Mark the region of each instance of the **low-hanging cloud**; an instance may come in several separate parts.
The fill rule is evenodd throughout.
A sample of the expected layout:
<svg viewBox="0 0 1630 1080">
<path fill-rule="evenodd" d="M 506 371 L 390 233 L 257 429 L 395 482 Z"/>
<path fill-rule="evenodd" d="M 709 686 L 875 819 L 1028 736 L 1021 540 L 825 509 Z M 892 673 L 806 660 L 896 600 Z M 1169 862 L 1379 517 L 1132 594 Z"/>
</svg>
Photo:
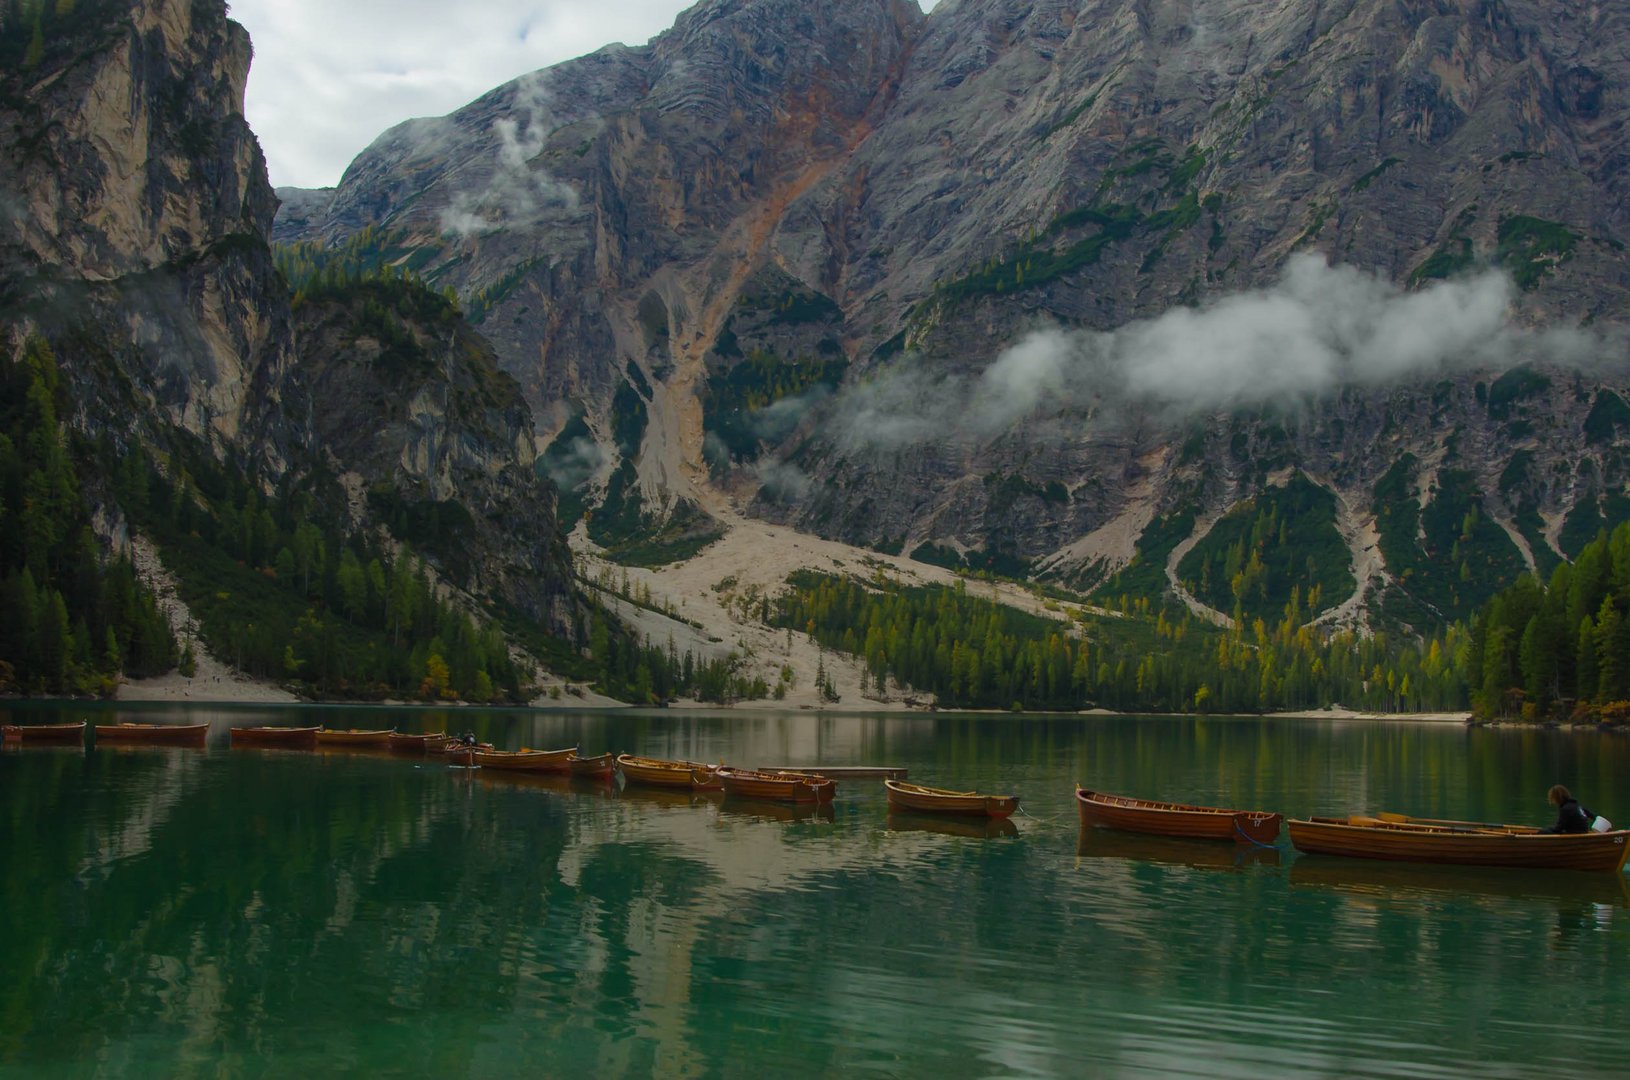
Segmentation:
<svg viewBox="0 0 1630 1080">
<path fill-rule="evenodd" d="M 763 460 L 754 467 L 760 484 L 760 494 L 772 502 L 789 503 L 798 501 L 806 497 L 815 486 L 810 477 L 795 465 L 785 461 Z"/>
<path fill-rule="evenodd" d="M 541 459 L 545 473 L 561 491 L 573 491 L 596 475 L 608 461 L 607 455 L 591 438 L 579 436 L 574 438 L 562 449 L 551 448 Z"/>
<path fill-rule="evenodd" d="M 508 115 L 494 121 L 491 128 L 499 143 L 496 166 L 484 190 L 455 192 L 440 218 L 443 230 L 465 238 L 535 221 L 544 210 L 556 208 L 572 209 L 578 204 L 578 193 L 568 184 L 556 180 L 535 161 L 546 145 L 552 122 L 544 74 L 540 73 L 517 79 Z M 518 117 L 524 113 L 524 127 Z"/>
<path fill-rule="evenodd" d="M 1222 298 L 1199 308 L 1182 308 L 1105 333 L 1052 328 L 1033 332 L 1006 350 L 978 377 L 945 376 L 910 363 L 841 394 L 834 408 L 842 441 L 852 447 L 888 447 L 945 439 L 950 432 L 994 436 L 1031 417 L 1083 411 L 1108 402 L 1125 403 L 1177 418 L 1207 411 L 1309 403 L 1349 387 L 1372 387 L 1471 368 L 1509 366 L 1530 359 L 1583 366 L 1606 355 L 1609 345 L 1602 335 L 1573 328 L 1527 329 L 1513 323 L 1510 312 L 1517 292 L 1508 274 L 1494 270 L 1410 292 L 1359 268 L 1331 266 L 1317 254 L 1293 256 L 1275 286 Z"/>
<path fill-rule="evenodd" d="M 832 396 L 832 389 L 821 383 L 805 393 L 780 399 L 749 414 L 747 421 L 749 428 L 756 437 L 771 442 L 777 442 L 789 436 L 810 412 Z"/>
</svg>

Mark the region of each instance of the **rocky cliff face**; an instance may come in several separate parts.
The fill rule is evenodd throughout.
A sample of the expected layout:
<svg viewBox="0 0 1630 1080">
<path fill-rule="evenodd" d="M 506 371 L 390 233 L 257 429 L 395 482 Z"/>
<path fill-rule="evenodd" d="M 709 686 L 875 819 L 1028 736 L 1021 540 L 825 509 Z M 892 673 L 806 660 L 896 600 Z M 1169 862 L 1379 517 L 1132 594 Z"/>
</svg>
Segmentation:
<svg viewBox="0 0 1630 1080">
<path fill-rule="evenodd" d="M 1458 298 L 1436 288 L 1497 267 L 1509 283 L 1490 294 L 1518 325 L 1612 324 L 1630 315 L 1625 179 L 1629 17 L 1607 5 L 1493 0 L 1311 3 L 947 0 L 929 16 L 890 0 L 834 0 L 814 6 L 745 0 L 701 3 L 648 47 L 607 49 L 502 88 L 447 118 L 394 128 L 356 161 L 336 191 L 279 220 L 283 238 L 338 238 L 377 225 L 434 281 L 465 294 L 549 434 L 579 411 L 610 454 L 589 490 L 613 477 L 619 387 L 632 386 L 648 418 L 636 457 L 643 492 L 715 505 L 721 488 L 765 514 L 853 542 L 912 550 L 923 544 L 1083 583 L 1132 556 L 1149 521 L 1189 513 L 1203 525 L 1294 467 L 1338 494 L 1359 570 L 1394 470 L 1407 470 L 1415 512 L 1429 517 L 1444 475 L 1502 529 L 1500 564 L 1543 563 L 1626 483 L 1622 428 L 1603 419 L 1626 390 L 1620 341 L 1594 340 L 1583 376 L 1571 344 L 1520 337 L 1453 356 L 1384 340 L 1395 319 L 1431 326 L 1408 297 Z M 1185 306 L 1206 309 L 1280 281 L 1298 252 L 1366 272 L 1370 284 L 1307 272 L 1326 309 L 1391 282 L 1358 371 L 1286 394 L 1125 392 L 1126 371 L 1102 365 L 1126 340 L 1083 339 L 998 362 L 1036 327 L 1110 332 Z M 1183 386 L 1208 382 L 1226 360 L 1210 356 L 1224 321 L 1181 340 L 1194 362 L 1149 369 Z M 979 411 L 996 373 L 1046 372 L 995 425 Z M 1314 338 L 1269 337 L 1244 350 L 1294 369 Z M 1467 568 L 1422 528 L 1407 541 L 1450 576 Z M 1521 401 L 1489 402 L 1505 370 L 1535 364 Z M 1385 559 L 1371 567 L 1382 586 L 1404 576 Z"/>
<path fill-rule="evenodd" d="M 305 304 L 297 320 L 267 241 L 278 204 L 241 106 L 252 51 L 246 31 L 226 18 L 225 4 L 191 0 L 81 0 L 71 13 L 48 19 L 43 50 L 25 50 L 6 36 L 7 63 L 0 75 L 0 334 L 14 348 L 31 332 L 49 338 L 72 391 L 72 423 L 87 435 L 123 449 L 144 444 L 162 461 L 178 438 L 236 464 L 266 485 L 304 486 L 308 477 L 339 473 L 376 498 L 355 502 L 347 528 L 389 528 L 417 541 L 431 507 L 442 538 L 424 546 L 446 580 L 526 611 L 563 632 L 577 621 L 568 558 L 554 522 L 554 491 L 534 474 L 531 424 L 512 384 L 494 372 L 489 348 L 444 301 L 430 324 L 392 310 L 387 316 L 406 340 L 407 369 L 390 371 L 381 346 L 341 300 Z M 488 528 L 491 518 L 513 523 L 517 531 Z M 466 543 L 445 540 L 461 528 L 472 534 Z"/>
<path fill-rule="evenodd" d="M 86 3 L 53 30 L 38 61 L 7 71 L 0 106 L 0 180 L 0 297 L 13 329 L 38 328 L 59 340 L 76 336 L 86 344 L 69 366 L 85 410 L 121 430 L 135 418 L 129 406 L 212 442 L 237 446 L 265 438 L 277 468 L 296 432 L 270 432 L 293 361 L 287 314 L 265 239 L 276 208 L 258 146 L 243 117 L 241 106 L 251 47 L 243 29 L 225 18 L 223 6 L 171 0 L 141 3 Z"/>
<path fill-rule="evenodd" d="M 554 491 L 536 475 L 531 417 L 513 379 L 499 372 L 489 343 L 470 329 L 447 299 L 395 281 L 352 284 L 298 304 L 295 322 L 316 445 L 343 470 L 340 479 L 355 496 L 362 521 L 376 521 L 433 562 L 448 580 L 501 600 L 564 633 L 578 620 L 570 584 L 571 558 L 556 522 Z"/>
</svg>

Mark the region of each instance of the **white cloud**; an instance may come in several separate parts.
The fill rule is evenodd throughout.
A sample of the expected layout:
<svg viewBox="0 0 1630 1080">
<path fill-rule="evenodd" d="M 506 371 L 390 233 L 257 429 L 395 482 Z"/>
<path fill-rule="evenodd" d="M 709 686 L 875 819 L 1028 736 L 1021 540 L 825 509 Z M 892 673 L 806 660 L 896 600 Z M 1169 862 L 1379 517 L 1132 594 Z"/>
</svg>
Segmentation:
<svg viewBox="0 0 1630 1080">
<path fill-rule="evenodd" d="M 847 448 L 894 447 L 953 437 L 998 435 L 1023 422 L 1087 410 L 1112 401 L 1175 417 L 1210 410 L 1303 404 L 1344 389 L 1425 379 L 1468 368 L 1500 368 L 1533 359 L 1585 367 L 1624 353 L 1619 331 L 1587 331 L 1565 326 L 1529 328 L 1512 323 L 1509 313 L 1518 292 L 1508 275 L 1493 269 L 1411 293 L 1356 267 L 1329 266 L 1319 254 L 1301 254 L 1289 260 L 1278 284 L 1220 298 L 1198 308 L 1181 308 L 1107 332 L 1039 330 L 1006 347 L 978 377 L 935 374 L 908 359 L 875 379 L 846 388 L 832 405 L 840 440 Z"/>
</svg>

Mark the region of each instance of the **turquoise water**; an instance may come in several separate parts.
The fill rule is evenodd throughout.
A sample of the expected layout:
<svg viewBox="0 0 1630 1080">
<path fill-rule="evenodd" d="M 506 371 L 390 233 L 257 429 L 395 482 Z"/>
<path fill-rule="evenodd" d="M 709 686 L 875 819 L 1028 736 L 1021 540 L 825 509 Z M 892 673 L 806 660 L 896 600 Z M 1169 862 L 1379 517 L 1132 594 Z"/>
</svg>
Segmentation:
<svg viewBox="0 0 1630 1080">
<path fill-rule="evenodd" d="M 1311 814 L 1387 808 L 1433 816 L 1546 822 L 1545 788 L 1561 780 L 1599 812 L 1630 822 L 1630 738 L 1604 734 L 1256 719 L 931 717 L 657 713 L 584 715 L 360 709 L 73 708 L 56 716 L 214 721 L 208 749 L 12 749 L 0 754 L 0 904 L 0 1076 L 936 1076 L 1624 1076 L 1630 907 L 1623 876 L 1432 870 L 1248 849 L 1079 834 L 1071 801 L 1075 782 L 1116 792 Z M 582 747 L 763 765 L 879 763 L 906 766 L 917 783 L 1019 793 L 1026 813 L 1005 829 L 889 815 L 879 782 L 844 782 L 829 813 L 458 770 L 385 754 L 228 750 L 228 725 L 267 722 L 476 731 L 504 747 Z M 53 710 L 12 708 L 6 719 L 39 721 Z"/>
</svg>

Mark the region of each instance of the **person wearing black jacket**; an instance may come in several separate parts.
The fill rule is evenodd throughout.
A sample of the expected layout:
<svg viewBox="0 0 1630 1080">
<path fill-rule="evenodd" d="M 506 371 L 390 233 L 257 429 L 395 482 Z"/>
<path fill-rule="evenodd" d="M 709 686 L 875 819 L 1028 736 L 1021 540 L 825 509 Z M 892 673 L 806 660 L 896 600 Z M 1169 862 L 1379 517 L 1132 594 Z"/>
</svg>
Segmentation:
<svg viewBox="0 0 1630 1080">
<path fill-rule="evenodd" d="M 1553 826 L 1541 829 L 1540 832 L 1548 834 L 1575 834 L 1588 832 L 1595 815 L 1584 807 L 1576 800 L 1565 786 L 1559 784 L 1551 787 L 1548 793 L 1548 801 L 1559 808 L 1559 818 Z"/>
</svg>

